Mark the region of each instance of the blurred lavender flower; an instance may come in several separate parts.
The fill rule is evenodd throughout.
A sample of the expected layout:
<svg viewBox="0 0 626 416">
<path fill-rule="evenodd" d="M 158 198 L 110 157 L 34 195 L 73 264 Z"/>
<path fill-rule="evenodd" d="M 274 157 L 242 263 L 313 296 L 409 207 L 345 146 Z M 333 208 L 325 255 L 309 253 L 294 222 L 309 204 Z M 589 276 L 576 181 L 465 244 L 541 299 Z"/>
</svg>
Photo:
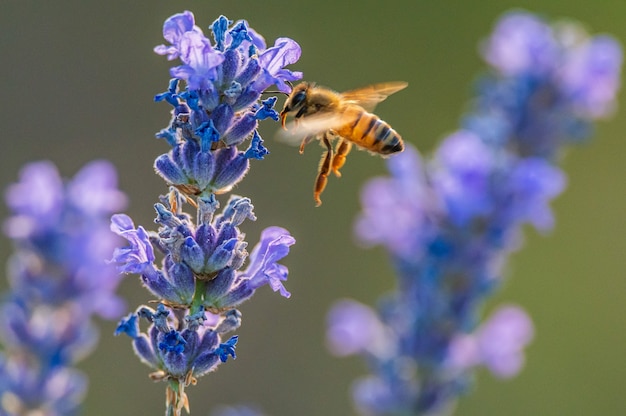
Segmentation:
<svg viewBox="0 0 626 416">
<path fill-rule="evenodd" d="M 241 313 L 235 308 L 253 295 L 258 288 L 267 285 L 285 297 L 291 296 L 282 283 L 287 279 L 288 269 L 277 262 L 287 255 L 295 239 L 282 227 L 268 227 L 263 231 L 259 242 L 248 256 L 246 240 L 238 227 L 246 220 L 256 220 L 250 198 L 231 195 L 222 211 L 216 196 L 230 191 L 248 172 L 251 159 L 262 160 L 268 153 L 257 130 L 258 121 L 269 118 L 278 121 L 278 114 L 274 108 L 276 96 L 259 102 L 262 93 L 273 84 L 283 93 L 291 90 L 287 83 L 301 78 L 301 73 L 283 68 L 299 60 L 301 50 L 298 44 L 289 38 L 279 38 L 272 47 L 267 48 L 264 39 L 243 21 L 234 23 L 222 15 L 210 27 L 215 42 L 210 41 L 195 23 L 193 14 L 187 11 L 168 18 L 163 26 L 163 36 L 169 44 L 157 46 L 154 52 L 183 62 L 169 71 L 172 77 L 167 90 L 155 97 L 155 101 L 165 101 L 174 107 L 169 126 L 157 133 L 172 149 L 155 160 L 154 168 L 170 187 L 170 192 L 155 205 L 158 232 L 147 231 L 123 214 L 113 215 L 111 229 L 129 242 L 128 246 L 115 250 L 113 258 L 120 272 L 139 274 L 145 287 L 159 300 L 157 310 L 143 305 L 120 322 L 116 334 L 125 333 L 133 339 L 133 347 L 140 360 L 153 369 L 152 379 L 168 381 L 166 393 L 166 415 L 179 415 L 183 408 L 190 408 L 184 387 L 196 383 L 196 379 L 212 371 L 229 357 L 235 358 L 236 335 L 224 340 L 224 335 L 237 329 L 241 323 Z M 196 219 L 181 210 L 185 202 L 196 208 Z M 139 318 L 151 324 L 145 332 L 140 331 Z M 237 148 L 249 139 L 246 150 Z M 180 81 L 185 81 L 185 90 L 179 90 Z M 158 266 L 157 255 L 162 258 Z"/>
<path fill-rule="evenodd" d="M 105 262 L 118 239 L 108 230 L 108 218 L 111 213 L 125 207 L 125 197 L 116 187 L 116 172 L 108 162 L 99 161 L 88 164 L 67 183 L 62 180 L 55 166 L 48 162 L 31 163 L 22 169 L 19 181 L 8 188 L 6 194 L 6 201 L 13 214 L 4 225 L 5 234 L 13 240 L 15 249 L 8 266 L 10 291 L 3 295 L 0 317 L 0 333 L 4 349 L 0 361 L 0 414 L 7 415 L 27 414 L 56 415 L 77 415 L 87 387 L 87 377 L 72 367 L 91 352 L 97 343 L 98 332 L 92 321 L 94 314 L 110 319 L 120 315 L 123 305 L 114 293 L 120 278 L 114 267 Z"/>
<path fill-rule="evenodd" d="M 479 326 L 484 301 L 500 285 L 507 256 L 521 246 L 521 227 L 528 222 L 541 231 L 551 230 L 554 221 L 549 202 L 565 189 L 566 177 L 556 164 L 565 145 L 589 137 L 593 120 L 609 116 L 615 107 L 622 60 L 621 46 L 609 36 L 588 37 L 576 24 L 549 25 L 531 14 L 519 12 L 505 15 L 482 46 L 482 53 L 493 72 L 480 80 L 474 106 L 466 116 L 462 128 L 445 139 L 429 162 L 423 163 L 417 151 L 409 145 L 404 153 L 389 160 L 390 177 L 373 179 L 362 191 L 363 211 L 356 223 L 356 234 L 367 245 L 381 244 L 388 250 L 398 275 L 397 289 L 382 300 L 377 311 L 353 301 L 340 301 L 328 316 L 328 344 L 337 355 L 360 354 L 366 358 L 374 374 L 357 382 L 354 391 L 355 404 L 363 414 L 440 414 L 448 410 L 471 379 L 474 368 L 483 364 L 499 377 L 513 377 L 524 364 L 524 348 L 533 338 L 532 322 L 523 310 L 515 306 L 504 306 Z"/>
<path fill-rule="evenodd" d="M 211 413 L 212 416 L 264 416 L 264 413 L 258 409 L 254 406 L 244 405 L 239 405 L 235 406 L 223 406 L 218 408 Z"/>
</svg>

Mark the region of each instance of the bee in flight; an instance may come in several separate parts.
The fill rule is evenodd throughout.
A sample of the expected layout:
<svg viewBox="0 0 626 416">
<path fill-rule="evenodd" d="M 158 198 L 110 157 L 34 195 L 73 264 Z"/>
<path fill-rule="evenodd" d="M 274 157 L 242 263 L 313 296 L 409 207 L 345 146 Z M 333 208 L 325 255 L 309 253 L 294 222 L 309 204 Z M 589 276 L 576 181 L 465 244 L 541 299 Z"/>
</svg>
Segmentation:
<svg viewBox="0 0 626 416">
<path fill-rule="evenodd" d="M 320 139 L 327 150 L 322 156 L 314 188 L 314 198 L 317 207 L 321 205 L 320 196 L 326 185 L 331 170 L 337 177 L 341 176 L 340 171 L 353 144 L 373 154 L 378 154 L 384 157 L 405 150 L 401 136 L 387 123 L 371 112 L 377 104 L 392 94 L 406 88 L 407 82 L 390 82 L 377 84 L 341 93 L 311 83 L 303 82 L 294 87 L 280 114 L 281 124 L 288 131 L 282 135 L 288 139 L 296 137 L 301 138 L 300 153 L 303 153 L 305 146 L 314 139 Z M 294 121 L 286 128 L 286 119 L 289 114 L 294 115 Z M 330 144 L 336 140 L 335 150 Z"/>
</svg>

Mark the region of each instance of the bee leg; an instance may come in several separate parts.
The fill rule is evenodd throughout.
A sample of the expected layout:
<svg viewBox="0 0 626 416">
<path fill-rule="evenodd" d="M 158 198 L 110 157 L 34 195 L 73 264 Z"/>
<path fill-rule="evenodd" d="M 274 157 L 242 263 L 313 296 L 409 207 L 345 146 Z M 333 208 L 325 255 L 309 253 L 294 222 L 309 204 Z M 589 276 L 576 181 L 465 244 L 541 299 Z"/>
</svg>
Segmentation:
<svg viewBox="0 0 626 416">
<path fill-rule="evenodd" d="M 345 163 L 347 154 L 349 153 L 352 147 L 352 143 L 346 140 L 340 138 L 336 150 L 336 152 L 332 160 L 332 171 L 337 177 L 341 177 L 340 169 Z"/>
<path fill-rule="evenodd" d="M 197 209 L 198 206 L 195 200 L 189 195 L 183 192 L 179 192 L 175 187 L 171 187 L 168 196 L 168 200 L 170 207 L 171 212 L 178 212 L 179 208 L 179 195 L 182 195 L 188 203 Z"/>
<path fill-rule="evenodd" d="M 327 183 L 327 179 L 331 169 L 331 163 L 333 156 L 333 152 L 331 144 L 329 139 L 327 133 L 325 133 L 322 140 L 327 149 L 320 162 L 318 173 L 315 184 L 314 195 L 314 199 L 316 203 L 316 206 L 320 206 L 322 202 L 320 196 L 324 189 Z"/>
<path fill-rule="evenodd" d="M 308 136 L 304 137 L 300 145 L 299 152 L 301 155 L 302 153 L 303 155 L 305 146 L 312 141 L 315 137 L 313 136 Z"/>
</svg>

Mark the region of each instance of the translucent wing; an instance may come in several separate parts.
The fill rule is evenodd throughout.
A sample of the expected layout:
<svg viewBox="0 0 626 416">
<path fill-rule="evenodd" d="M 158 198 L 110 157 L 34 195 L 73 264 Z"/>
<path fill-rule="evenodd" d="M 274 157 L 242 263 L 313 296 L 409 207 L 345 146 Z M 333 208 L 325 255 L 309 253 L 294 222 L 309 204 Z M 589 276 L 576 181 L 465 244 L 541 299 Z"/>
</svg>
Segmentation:
<svg viewBox="0 0 626 416">
<path fill-rule="evenodd" d="M 299 145 L 302 140 L 308 137 L 313 137 L 321 134 L 329 130 L 341 127 L 342 125 L 346 123 L 342 114 L 327 112 L 328 113 L 315 114 L 305 117 L 303 117 L 296 121 L 292 121 L 286 124 L 286 129 L 278 131 L 278 140 L 294 145 Z"/>
<path fill-rule="evenodd" d="M 388 82 L 375 84 L 353 90 L 347 91 L 341 94 L 343 101 L 361 106 L 363 108 L 367 111 L 371 112 L 377 104 L 385 100 L 390 95 L 407 87 L 408 83 L 401 81 L 395 81 L 393 82 Z"/>
</svg>

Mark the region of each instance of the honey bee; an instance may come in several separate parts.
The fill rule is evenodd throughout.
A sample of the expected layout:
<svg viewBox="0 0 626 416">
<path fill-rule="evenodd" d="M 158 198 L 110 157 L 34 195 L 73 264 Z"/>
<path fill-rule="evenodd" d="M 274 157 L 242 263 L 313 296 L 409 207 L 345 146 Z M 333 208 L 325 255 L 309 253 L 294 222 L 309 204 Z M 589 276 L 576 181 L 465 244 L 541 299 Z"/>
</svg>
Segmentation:
<svg viewBox="0 0 626 416">
<path fill-rule="evenodd" d="M 301 138 L 300 153 L 303 153 L 305 146 L 314 139 L 320 139 L 326 150 L 321 159 L 314 188 L 314 199 L 317 207 L 322 204 L 320 196 L 327 184 L 328 176 L 331 171 L 338 177 L 342 176 L 340 171 L 353 144 L 360 148 L 384 157 L 405 150 L 401 136 L 387 123 L 371 112 L 377 104 L 392 94 L 406 88 L 407 82 L 389 82 L 372 85 L 341 93 L 311 83 L 303 82 L 294 87 L 280 114 L 281 124 L 288 133 L 283 134 L 287 139 L 296 137 Z M 289 129 L 284 125 L 289 114 L 294 115 L 294 122 L 290 123 Z M 335 139 L 336 143 L 334 151 L 331 144 Z"/>
</svg>

